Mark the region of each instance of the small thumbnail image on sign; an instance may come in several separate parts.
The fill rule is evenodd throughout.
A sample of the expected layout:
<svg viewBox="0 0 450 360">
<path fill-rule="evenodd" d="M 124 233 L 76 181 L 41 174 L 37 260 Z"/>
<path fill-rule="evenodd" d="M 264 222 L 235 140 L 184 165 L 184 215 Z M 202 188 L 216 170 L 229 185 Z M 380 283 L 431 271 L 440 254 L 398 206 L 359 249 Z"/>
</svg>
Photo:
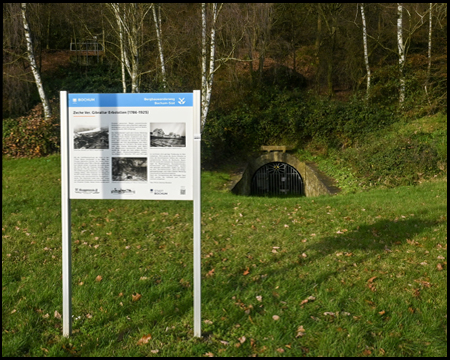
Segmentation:
<svg viewBox="0 0 450 360">
<path fill-rule="evenodd" d="M 129 157 L 112 157 L 112 180 L 120 182 L 147 181 L 147 158 Z"/>
<path fill-rule="evenodd" d="M 186 123 L 150 123 L 150 147 L 186 147 Z"/>
<path fill-rule="evenodd" d="M 81 125 L 74 128 L 74 149 L 109 149 L 109 128 L 107 127 L 101 128 L 101 127 L 86 125 Z"/>
</svg>

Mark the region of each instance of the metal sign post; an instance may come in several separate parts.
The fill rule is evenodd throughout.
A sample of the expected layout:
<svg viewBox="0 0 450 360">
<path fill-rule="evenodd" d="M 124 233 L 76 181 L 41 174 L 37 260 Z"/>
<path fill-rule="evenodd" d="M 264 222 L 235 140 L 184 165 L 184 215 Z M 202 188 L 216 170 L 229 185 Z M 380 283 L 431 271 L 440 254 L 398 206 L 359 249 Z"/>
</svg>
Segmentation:
<svg viewBox="0 0 450 360">
<path fill-rule="evenodd" d="M 194 198 L 194 225 L 193 223 L 194 231 L 193 257 L 194 275 L 193 283 L 194 285 L 194 337 L 201 337 L 201 159 L 200 155 L 201 151 L 200 112 L 201 114 L 200 103 L 200 91 L 196 90 L 194 93 L 194 104 L 199 104 L 194 107 L 194 182 L 193 184 L 194 188 L 193 192 Z"/>
<path fill-rule="evenodd" d="M 60 124 L 61 138 L 60 142 L 61 156 L 61 194 L 62 216 L 62 272 L 63 294 L 63 336 L 67 337 L 71 334 L 72 328 L 72 323 L 71 284 L 71 223 L 69 188 L 69 158 L 68 135 L 68 118 L 67 95 L 65 90 L 60 93 Z"/>
<path fill-rule="evenodd" d="M 200 124 L 201 104 L 201 94 L 198 89 L 192 93 L 130 94 L 70 94 L 65 91 L 60 92 L 61 128 L 61 184 L 62 206 L 62 269 L 63 291 L 63 336 L 70 337 L 72 330 L 71 219 L 69 199 L 193 200 L 193 235 L 194 337 L 201 337 L 201 128 Z M 167 152 L 165 146 L 171 146 L 173 151 Z M 170 169 L 171 159 L 175 165 Z"/>
</svg>

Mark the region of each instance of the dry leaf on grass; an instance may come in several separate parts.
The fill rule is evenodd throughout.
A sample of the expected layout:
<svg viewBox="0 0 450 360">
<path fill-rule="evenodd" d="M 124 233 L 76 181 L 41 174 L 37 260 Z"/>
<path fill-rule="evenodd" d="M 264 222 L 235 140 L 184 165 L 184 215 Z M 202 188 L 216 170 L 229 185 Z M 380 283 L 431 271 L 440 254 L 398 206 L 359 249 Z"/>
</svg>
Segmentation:
<svg viewBox="0 0 450 360">
<path fill-rule="evenodd" d="M 102 276 L 98 275 L 95 280 L 97 282 L 103 281 L 102 280 Z"/>
<path fill-rule="evenodd" d="M 281 318 L 277 315 L 273 315 L 272 317 L 274 321 L 275 320 L 276 321 L 280 319 Z"/>
<path fill-rule="evenodd" d="M 141 294 L 138 293 L 130 295 L 132 296 L 132 301 L 135 302 L 139 300 L 141 300 L 139 299 L 143 296 Z"/>
<path fill-rule="evenodd" d="M 296 338 L 304 336 L 306 331 L 305 330 L 303 327 L 304 326 L 299 326 L 297 330 L 298 334 L 297 332 Z"/>
<path fill-rule="evenodd" d="M 137 345 L 140 345 L 147 344 L 152 337 L 151 338 L 151 334 L 146 334 L 148 335 L 144 335 L 137 343 Z"/>
<path fill-rule="evenodd" d="M 61 314 L 59 312 L 55 310 L 54 315 L 55 318 L 60 319 L 61 319 Z"/>
<path fill-rule="evenodd" d="M 310 296 L 306 299 L 304 300 L 299 304 L 302 305 L 308 303 L 310 301 L 314 301 L 315 299 L 315 297 L 314 296 Z"/>
</svg>

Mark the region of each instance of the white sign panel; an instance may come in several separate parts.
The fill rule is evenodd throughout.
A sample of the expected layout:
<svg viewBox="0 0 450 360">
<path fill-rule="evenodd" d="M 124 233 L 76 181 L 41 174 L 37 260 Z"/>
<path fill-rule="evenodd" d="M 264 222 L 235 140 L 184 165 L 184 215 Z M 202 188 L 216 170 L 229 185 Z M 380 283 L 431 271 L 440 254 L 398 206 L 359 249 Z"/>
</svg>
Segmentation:
<svg viewBox="0 0 450 360">
<path fill-rule="evenodd" d="M 194 116 L 193 93 L 149 94 L 144 93 L 130 94 L 68 94 L 68 131 L 70 194 L 70 199 L 131 199 L 154 200 L 193 200 L 193 157 L 194 131 L 193 126 Z"/>
</svg>

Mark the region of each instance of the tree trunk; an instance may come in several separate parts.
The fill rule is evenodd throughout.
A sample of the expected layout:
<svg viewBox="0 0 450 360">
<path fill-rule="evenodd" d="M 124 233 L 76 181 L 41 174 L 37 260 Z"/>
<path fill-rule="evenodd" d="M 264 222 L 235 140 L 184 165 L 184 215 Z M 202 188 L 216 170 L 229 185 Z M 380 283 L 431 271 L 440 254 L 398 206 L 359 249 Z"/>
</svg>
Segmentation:
<svg viewBox="0 0 450 360">
<path fill-rule="evenodd" d="M 207 14 L 206 3 L 201 3 L 202 13 L 202 56 L 202 74 L 201 97 L 201 106 L 202 110 L 201 115 L 201 128 L 202 130 L 206 121 L 205 110 L 204 110 L 207 106 L 206 102 L 207 84 L 207 58 L 206 35 L 206 18 Z"/>
<path fill-rule="evenodd" d="M 27 53 L 31 68 L 38 90 L 42 105 L 43 105 L 44 113 L 45 118 L 49 118 L 52 116 L 50 107 L 48 99 L 44 90 L 41 78 L 35 59 L 33 46 L 31 36 L 31 32 L 26 16 L 26 7 L 27 3 L 21 3 L 22 16 L 26 43 L 27 45 Z"/>
<path fill-rule="evenodd" d="M 364 3 L 361 3 L 360 6 L 362 19 L 363 29 L 363 37 L 364 53 L 364 57 L 366 69 L 367 77 L 367 85 L 366 98 L 368 101 L 370 94 L 371 71 L 371 69 L 370 71 L 368 52 L 367 37 L 367 29 L 365 15 L 364 7 Z"/>
<path fill-rule="evenodd" d="M 162 45 L 161 28 L 161 17 L 159 12 L 159 17 L 158 19 L 156 12 L 155 5 L 154 3 L 152 8 L 153 12 L 153 16 L 155 24 L 157 39 L 161 65 L 161 71 L 163 83 L 163 87 L 165 91 L 166 88 L 166 75 L 165 64 Z"/>
<path fill-rule="evenodd" d="M 327 80 L 328 96 L 329 98 L 333 98 L 335 94 L 334 92 L 333 85 L 333 62 L 335 46 L 336 38 L 336 28 L 333 26 L 331 30 L 331 41 L 330 52 L 327 67 Z"/>
<path fill-rule="evenodd" d="M 403 41 L 403 28 L 402 19 L 403 7 L 401 3 L 397 3 L 397 39 L 398 45 L 399 67 L 400 86 L 399 91 L 399 103 L 402 107 L 405 99 L 405 80 L 404 75 L 405 53 L 405 45 Z"/>
<path fill-rule="evenodd" d="M 432 41 L 432 9 L 433 3 L 430 3 L 429 14 L 429 22 L 428 43 L 428 63 L 427 74 L 424 88 L 427 98 L 429 104 L 431 105 L 429 97 L 428 89 L 429 79 L 430 81 L 431 67 L 431 61 Z"/>
<path fill-rule="evenodd" d="M 215 69 L 215 54 L 216 44 L 215 40 L 216 30 L 216 24 L 219 12 L 220 12 L 222 5 L 219 8 L 218 3 L 212 3 L 212 20 L 210 37 L 209 68 L 207 68 L 208 60 L 207 51 L 206 30 L 206 21 L 207 13 L 206 4 L 202 2 L 202 91 L 201 98 L 202 96 L 201 104 L 202 108 L 201 123 L 201 131 L 203 131 L 206 121 L 211 99 L 213 80 Z"/>
</svg>

